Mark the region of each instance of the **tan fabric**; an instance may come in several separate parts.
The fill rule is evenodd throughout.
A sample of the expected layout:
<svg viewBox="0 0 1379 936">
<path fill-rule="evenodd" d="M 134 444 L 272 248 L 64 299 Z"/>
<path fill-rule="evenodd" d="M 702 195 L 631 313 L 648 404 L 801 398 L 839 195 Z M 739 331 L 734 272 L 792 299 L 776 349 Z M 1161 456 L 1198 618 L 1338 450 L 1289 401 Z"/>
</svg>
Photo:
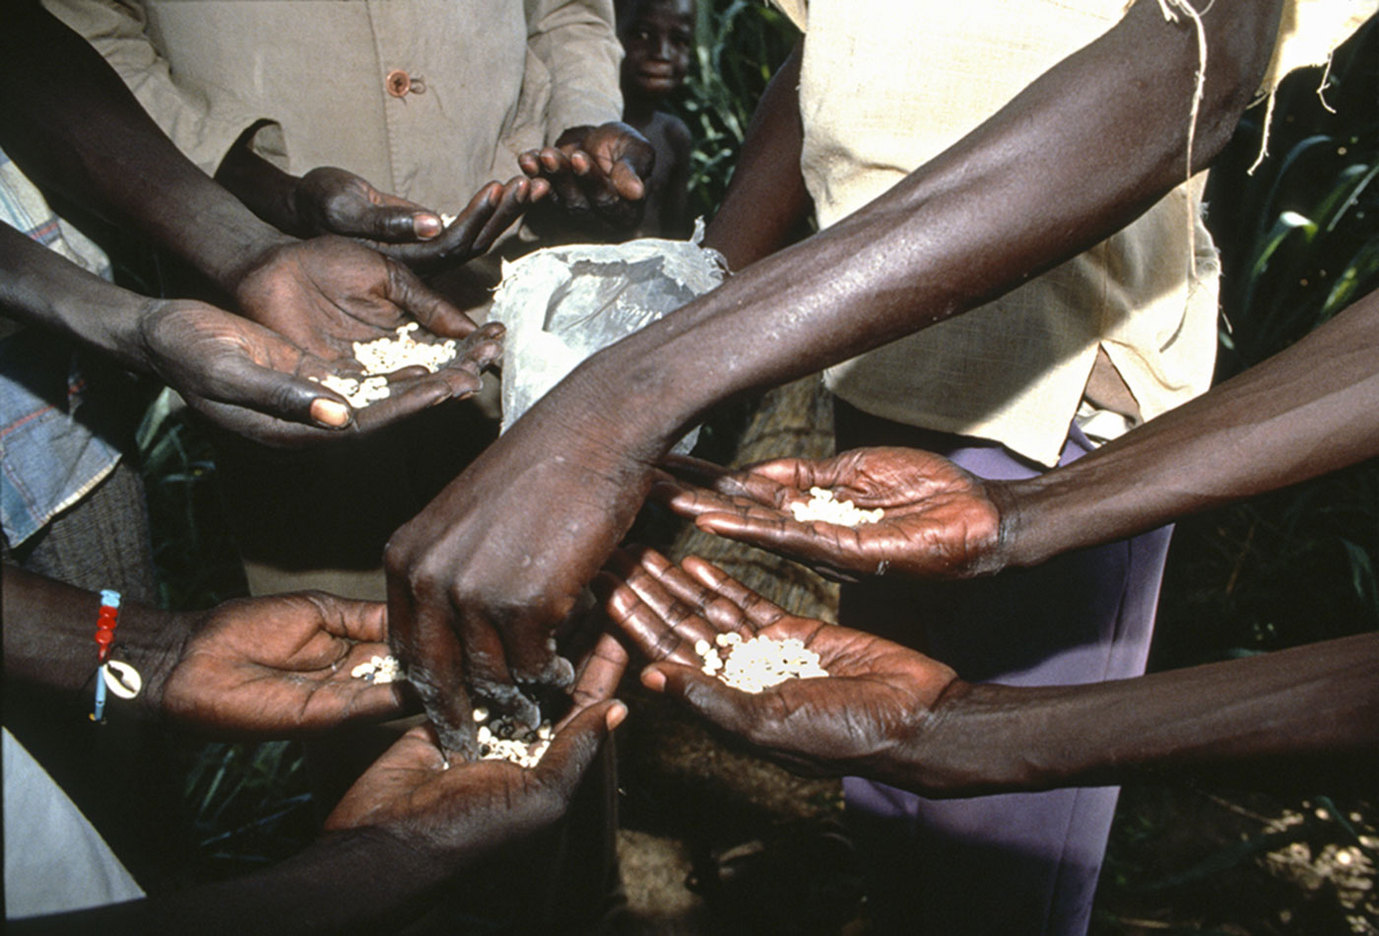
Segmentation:
<svg viewBox="0 0 1379 936">
<path fill-rule="evenodd" d="M 212 173 L 235 138 L 256 119 L 277 120 L 280 131 L 258 134 L 259 149 L 295 175 L 324 164 L 348 168 L 376 185 L 440 211 L 458 212 L 483 182 L 518 175 L 517 152 L 552 141 L 565 128 L 620 119 L 619 64 L 621 52 L 613 30 L 611 0 L 248 0 L 46 0 L 47 7 L 94 43 L 178 146 L 205 170 Z M 384 78 L 395 69 L 424 82 L 424 92 L 390 96 Z"/>
<path fill-rule="evenodd" d="M 1290 0 L 1284 7 L 1277 44 L 1260 91 L 1261 95 L 1272 92 L 1287 74 L 1299 68 L 1324 65 L 1329 62 L 1333 51 L 1379 10 L 1379 0 Z"/>
<path fill-rule="evenodd" d="M 1218 267 L 1211 241 L 1199 218 L 1201 178 L 1179 188 L 1112 239 L 987 305 L 830 369 L 825 378 L 830 390 L 860 409 L 894 421 L 998 441 L 1023 456 L 1045 465 L 1054 465 L 1101 347 L 1149 419 L 1201 393 L 1210 385 L 1215 351 Z M 891 3 L 886 0 L 808 0 L 776 0 L 807 33 L 799 92 L 805 132 L 802 168 L 823 228 L 874 199 L 976 127 L 1042 73 L 1113 26 L 1123 16 L 1124 0 L 975 0 L 965 4 Z"/>
</svg>

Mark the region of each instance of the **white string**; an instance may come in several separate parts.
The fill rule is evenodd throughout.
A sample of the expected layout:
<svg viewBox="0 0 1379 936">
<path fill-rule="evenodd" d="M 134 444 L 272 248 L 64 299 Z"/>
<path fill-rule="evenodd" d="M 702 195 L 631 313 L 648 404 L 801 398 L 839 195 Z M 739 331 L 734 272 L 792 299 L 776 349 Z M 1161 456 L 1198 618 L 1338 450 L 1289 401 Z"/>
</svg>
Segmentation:
<svg viewBox="0 0 1379 936">
<path fill-rule="evenodd" d="M 1179 21 L 1174 9 L 1180 11 L 1192 21 L 1196 34 L 1198 53 L 1198 68 L 1195 75 L 1194 89 L 1190 111 L 1186 147 L 1185 184 L 1190 182 L 1193 174 L 1192 169 L 1196 127 L 1205 90 L 1205 72 L 1207 64 L 1207 45 L 1204 26 L 1199 13 L 1187 0 L 1158 0 L 1161 11 L 1167 22 L 1173 23 Z M 1188 196 L 1187 222 L 1190 294 L 1196 281 L 1196 219 L 1195 203 L 1189 191 Z M 1203 12 L 1209 11 L 1215 1 L 1210 0 Z"/>
</svg>

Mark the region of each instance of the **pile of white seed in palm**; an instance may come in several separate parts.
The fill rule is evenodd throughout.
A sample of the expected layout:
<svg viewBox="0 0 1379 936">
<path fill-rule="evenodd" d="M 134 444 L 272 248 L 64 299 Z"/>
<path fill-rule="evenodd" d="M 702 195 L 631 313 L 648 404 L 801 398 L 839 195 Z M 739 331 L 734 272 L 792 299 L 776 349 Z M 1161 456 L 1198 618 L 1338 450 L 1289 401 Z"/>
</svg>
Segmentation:
<svg viewBox="0 0 1379 936">
<path fill-rule="evenodd" d="M 398 660 L 390 655 L 385 657 L 376 655 L 371 657 L 370 661 L 359 664 L 351 670 L 351 677 L 359 679 L 364 679 L 375 684 L 385 684 L 394 682 L 403 678 L 402 668 Z"/>
<path fill-rule="evenodd" d="M 797 502 L 789 505 L 795 520 L 801 523 L 819 521 L 841 526 L 854 527 L 865 524 L 878 522 L 884 515 L 884 509 L 864 510 L 856 507 L 851 500 L 837 500 L 831 491 L 820 487 L 810 488 L 811 499 L 806 502 Z"/>
<path fill-rule="evenodd" d="M 552 725 L 545 720 L 534 730 L 509 717 L 500 717 L 487 724 L 489 713 L 486 708 L 480 707 L 473 710 L 474 721 L 479 724 L 477 735 L 482 760 L 505 760 L 525 768 L 535 767 L 549 746 L 553 733 Z"/>
<path fill-rule="evenodd" d="M 808 648 L 796 637 L 779 641 L 760 635 L 745 640 L 737 632 L 723 632 L 715 637 L 716 647 L 702 639 L 696 642 L 695 651 L 704 661 L 702 671 L 732 687 L 748 693 L 758 693 L 792 679 L 825 677 L 830 674 L 820 666 L 819 655 Z M 720 649 L 726 653 L 726 661 L 720 653 Z"/>
<path fill-rule="evenodd" d="M 367 342 L 357 341 L 353 343 L 354 357 L 363 365 L 364 375 L 362 379 L 332 375 L 321 378 L 318 382 L 343 396 L 357 409 L 391 396 L 386 375 L 406 367 L 423 366 L 432 374 L 456 357 L 457 351 L 456 341 L 452 339 L 431 343 L 416 340 L 413 334 L 421 327 L 414 321 L 396 329 L 396 338 L 383 337 Z"/>
</svg>

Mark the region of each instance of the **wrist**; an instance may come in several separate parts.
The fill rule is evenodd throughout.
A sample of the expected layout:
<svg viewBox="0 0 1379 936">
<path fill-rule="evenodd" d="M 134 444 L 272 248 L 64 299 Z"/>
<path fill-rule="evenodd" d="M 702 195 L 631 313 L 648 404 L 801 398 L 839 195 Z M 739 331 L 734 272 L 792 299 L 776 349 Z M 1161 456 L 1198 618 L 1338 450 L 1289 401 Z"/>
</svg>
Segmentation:
<svg viewBox="0 0 1379 936">
<path fill-rule="evenodd" d="M 252 272 L 269 263 L 277 252 L 300 241 L 274 228 L 245 212 L 232 219 L 221 228 L 221 236 L 215 246 L 202 254 L 199 266 L 226 294 L 238 297 L 242 283 Z"/>
<path fill-rule="evenodd" d="M 57 301 L 59 306 L 71 303 L 71 312 L 59 312 L 60 319 L 70 324 L 70 330 L 78 339 L 116 362 L 125 369 L 146 375 L 154 375 L 140 337 L 140 322 L 148 310 L 149 299 L 95 277 L 80 290 Z M 92 310 L 99 310 L 99 314 L 92 314 Z"/>
<path fill-rule="evenodd" d="M 693 415 L 680 416 L 669 406 L 676 398 L 675 388 L 663 369 L 646 360 L 636 362 L 621 353 L 618 344 L 586 360 L 534 407 L 572 414 L 581 414 L 575 419 L 554 417 L 552 421 L 570 430 L 574 448 L 593 454 L 600 451 L 611 458 L 609 468 L 631 461 L 650 469 L 687 430 Z"/>
<path fill-rule="evenodd" d="M 984 481 L 985 492 L 997 510 L 999 519 L 996 540 L 984 565 L 981 573 L 992 574 L 1013 566 L 1017 567 L 1036 564 L 1031 559 L 1029 532 L 1031 525 L 1031 481 Z"/>
<path fill-rule="evenodd" d="M 1046 788 L 1060 772 L 1057 766 L 1046 762 L 1037 742 L 1040 718 L 1027 695 L 1037 691 L 995 684 L 975 684 L 954 680 L 928 710 L 921 714 L 906 740 L 897 747 L 880 780 L 931 796 L 966 796 Z"/>
<path fill-rule="evenodd" d="M 1067 482 L 1066 468 L 1057 468 L 1040 476 L 1016 481 L 988 482 L 988 493 L 1000 512 L 1000 526 L 994 572 L 1006 568 L 1036 566 L 1067 550 L 1086 545 L 1078 535 L 1096 527 L 1084 514 L 1080 508 L 1090 499 L 1086 492 L 1080 498 Z"/>
<path fill-rule="evenodd" d="M 163 691 L 172 670 L 180 659 L 189 630 L 187 616 L 129 602 L 121 602 L 107 660 L 130 667 L 138 674 L 140 689 L 131 700 L 109 703 L 106 709 L 130 706 L 146 717 L 161 718 Z M 98 626 L 97 620 L 92 620 L 93 629 Z"/>
<path fill-rule="evenodd" d="M 143 364 L 134 341 L 145 302 L 144 298 L 103 279 L 10 228 L 0 224 L 0 302 L 8 315 L 18 321 L 63 334 L 118 360 L 122 366 L 140 370 Z"/>
</svg>

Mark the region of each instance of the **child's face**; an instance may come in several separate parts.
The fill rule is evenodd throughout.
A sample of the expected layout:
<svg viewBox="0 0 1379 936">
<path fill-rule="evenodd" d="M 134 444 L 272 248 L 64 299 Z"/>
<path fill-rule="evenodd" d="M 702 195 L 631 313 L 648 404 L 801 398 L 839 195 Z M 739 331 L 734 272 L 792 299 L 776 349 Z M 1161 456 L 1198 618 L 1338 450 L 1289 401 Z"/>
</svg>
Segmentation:
<svg viewBox="0 0 1379 936">
<path fill-rule="evenodd" d="M 625 23 L 620 24 L 619 34 L 626 52 L 622 72 L 624 89 L 650 97 L 666 97 L 677 91 L 683 83 L 688 69 L 694 38 L 695 0 L 643 0 L 632 5 L 631 15 Z"/>
</svg>

